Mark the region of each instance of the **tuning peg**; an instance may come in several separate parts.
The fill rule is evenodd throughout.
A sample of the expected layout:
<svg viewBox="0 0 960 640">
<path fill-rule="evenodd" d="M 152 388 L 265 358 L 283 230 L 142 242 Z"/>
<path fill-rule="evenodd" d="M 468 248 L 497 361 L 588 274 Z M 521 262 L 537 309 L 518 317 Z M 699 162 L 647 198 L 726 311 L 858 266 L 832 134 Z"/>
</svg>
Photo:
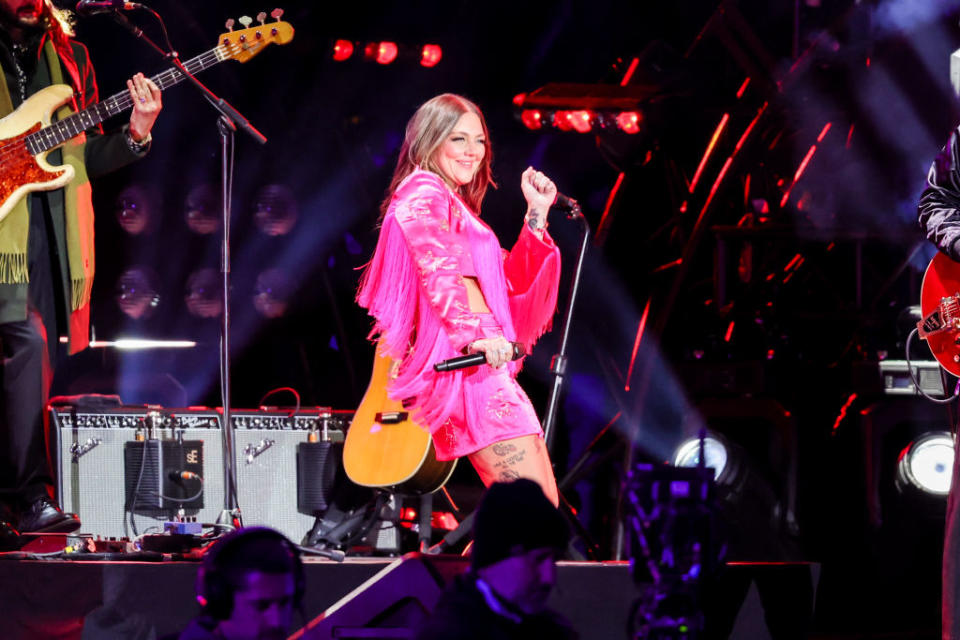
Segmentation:
<svg viewBox="0 0 960 640">
<path fill-rule="evenodd" d="M 243 25 L 245 29 L 249 27 L 251 23 L 252 25 L 253 19 L 250 17 L 245 15 L 238 18 L 238 21 Z"/>
<path fill-rule="evenodd" d="M 275 8 L 270 14 L 276 21 L 280 21 L 281 18 L 284 12 L 284 10 L 280 8 Z"/>
<path fill-rule="evenodd" d="M 264 25 L 267 14 L 264 12 L 259 12 L 256 18 L 260 25 Z"/>
<path fill-rule="evenodd" d="M 232 32 L 235 23 L 234 19 L 231 18 L 226 21 L 225 26 L 227 30 Z"/>
</svg>

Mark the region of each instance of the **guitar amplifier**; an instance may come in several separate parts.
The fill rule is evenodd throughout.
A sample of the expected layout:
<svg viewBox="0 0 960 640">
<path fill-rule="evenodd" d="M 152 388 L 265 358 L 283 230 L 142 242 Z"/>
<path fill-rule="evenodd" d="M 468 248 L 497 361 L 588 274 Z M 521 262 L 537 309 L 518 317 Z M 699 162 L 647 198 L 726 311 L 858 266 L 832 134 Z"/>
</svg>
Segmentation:
<svg viewBox="0 0 960 640">
<path fill-rule="evenodd" d="M 300 543 L 314 524 L 315 514 L 306 508 L 298 509 L 298 491 L 325 483 L 324 475 L 336 474 L 343 475 L 340 454 L 345 434 L 353 415 L 353 411 L 338 411 L 315 407 L 301 410 L 291 417 L 289 411 L 275 410 L 231 410 L 231 421 L 234 425 L 238 500 L 244 524 L 268 526 L 280 531 L 294 542 Z M 331 455 L 323 458 L 313 455 L 312 448 L 327 442 Z M 326 463 L 327 469 L 318 468 L 317 462 Z M 317 443 L 310 441 L 314 433 Z"/>
<path fill-rule="evenodd" d="M 87 411 L 66 407 L 50 408 L 51 425 L 59 436 L 58 457 L 58 496 L 65 511 L 77 513 L 83 523 L 82 531 L 109 538 L 133 535 L 127 504 L 133 503 L 137 533 L 157 532 L 182 504 L 185 514 L 203 523 L 214 523 L 224 508 L 225 473 L 221 435 L 222 411 L 208 408 L 174 409 L 152 408 L 139 406 Z M 300 541 L 313 525 L 315 513 L 307 508 L 298 511 L 298 469 L 302 490 L 329 483 L 330 473 L 341 473 L 338 454 L 353 413 L 313 407 L 302 409 L 292 416 L 287 410 L 232 410 L 238 503 L 244 524 L 274 527 L 295 541 Z M 191 497 L 198 482 L 186 478 L 178 488 L 176 472 L 195 470 L 202 467 L 202 496 Z M 331 455 L 319 458 L 312 449 L 326 443 Z M 299 451 L 304 451 L 308 466 L 298 465 Z M 158 441 L 154 446 L 139 446 L 145 438 Z M 312 500 L 313 506 L 322 505 L 322 500 Z"/>
<path fill-rule="evenodd" d="M 185 514 L 205 523 L 214 522 L 220 514 L 224 501 L 224 473 L 219 412 L 209 409 L 167 409 L 139 406 L 83 411 L 72 407 L 53 407 L 50 411 L 51 426 L 59 442 L 55 449 L 58 465 L 57 493 L 64 511 L 77 513 L 83 524 L 82 531 L 104 537 L 131 537 L 134 533 L 126 497 L 135 495 L 133 521 L 138 533 L 161 531 L 162 523 L 176 514 L 181 504 Z M 203 480 L 183 480 L 179 501 L 159 500 L 160 496 L 177 492 L 168 479 L 178 471 L 197 473 Z M 203 493 L 195 499 L 183 500 L 196 492 L 201 485 Z"/>
</svg>

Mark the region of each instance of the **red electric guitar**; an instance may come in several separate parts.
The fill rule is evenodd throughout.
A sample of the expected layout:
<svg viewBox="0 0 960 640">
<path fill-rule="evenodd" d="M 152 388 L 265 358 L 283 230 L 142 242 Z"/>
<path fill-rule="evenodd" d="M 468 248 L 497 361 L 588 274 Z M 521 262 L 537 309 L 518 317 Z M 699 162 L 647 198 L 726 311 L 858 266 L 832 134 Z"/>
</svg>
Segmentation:
<svg viewBox="0 0 960 640">
<path fill-rule="evenodd" d="M 924 277 L 921 290 L 921 310 L 924 318 L 917 325 L 920 338 L 927 340 L 930 349 L 936 359 L 945 370 L 954 375 L 960 377 L 960 264 L 952 260 L 943 253 L 938 252 L 929 264 Z"/>
</svg>

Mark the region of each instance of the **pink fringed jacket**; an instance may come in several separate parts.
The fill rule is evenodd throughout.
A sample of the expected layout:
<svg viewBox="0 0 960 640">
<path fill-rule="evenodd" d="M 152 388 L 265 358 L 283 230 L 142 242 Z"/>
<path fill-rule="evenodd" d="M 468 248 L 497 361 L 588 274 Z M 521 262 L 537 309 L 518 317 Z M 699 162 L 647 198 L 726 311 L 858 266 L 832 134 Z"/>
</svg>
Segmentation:
<svg viewBox="0 0 960 640">
<path fill-rule="evenodd" d="M 370 338 L 379 338 L 382 352 L 401 364 L 388 385 L 388 394 L 395 399 L 415 398 L 412 409 L 414 419 L 434 433 L 444 424 L 461 394 L 464 370 L 438 373 L 431 368 L 434 363 L 463 354 L 468 344 L 481 337 L 478 314 L 470 311 L 461 267 L 471 260 L 488 306 L 501 327 L 507 340 L 521 342 L 528 349 L 549 327 L 556 306 L 560 269 L 560 252 L 546 232 L 541 241 L 525 224 L 512 251 L 503 251 L 496 236 L 435 173 L 418 169 L 405 179 L 395 191 L 383 221 L 376 250 L 361 279 L 356 301 L 376 319 Z M 508 363 L 510 375 L 516 377 L 521 361 Z"/>
</svg>

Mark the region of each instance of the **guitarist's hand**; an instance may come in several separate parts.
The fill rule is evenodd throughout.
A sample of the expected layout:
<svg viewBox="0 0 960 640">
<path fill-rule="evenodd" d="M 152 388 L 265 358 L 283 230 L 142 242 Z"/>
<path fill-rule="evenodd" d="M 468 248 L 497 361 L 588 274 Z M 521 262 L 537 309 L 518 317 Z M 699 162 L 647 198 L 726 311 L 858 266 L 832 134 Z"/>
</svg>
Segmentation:
<svg viewBox="0 0 960 640">
<path fill-rule="evenodd" d="M 490 338 L 479 339 L 470 344 L 468 350 L 472 353 L 483 352 L 487 363 L 494 368 L 500 368 L 512 359 L 513 351 L 513 345 L 503 337 L 496 337 Z"/>
<path fill-rule="evenodd" d="M 135 142 L 143 142 L 149 134 L 162 108 L 161 91 L 155 83 L 141 73 L 137 73 L 133 78 L 127 81 L 127 87 L 134 104 L 130 119 L 129 130 L 131 136 Z"/>
</svg>

